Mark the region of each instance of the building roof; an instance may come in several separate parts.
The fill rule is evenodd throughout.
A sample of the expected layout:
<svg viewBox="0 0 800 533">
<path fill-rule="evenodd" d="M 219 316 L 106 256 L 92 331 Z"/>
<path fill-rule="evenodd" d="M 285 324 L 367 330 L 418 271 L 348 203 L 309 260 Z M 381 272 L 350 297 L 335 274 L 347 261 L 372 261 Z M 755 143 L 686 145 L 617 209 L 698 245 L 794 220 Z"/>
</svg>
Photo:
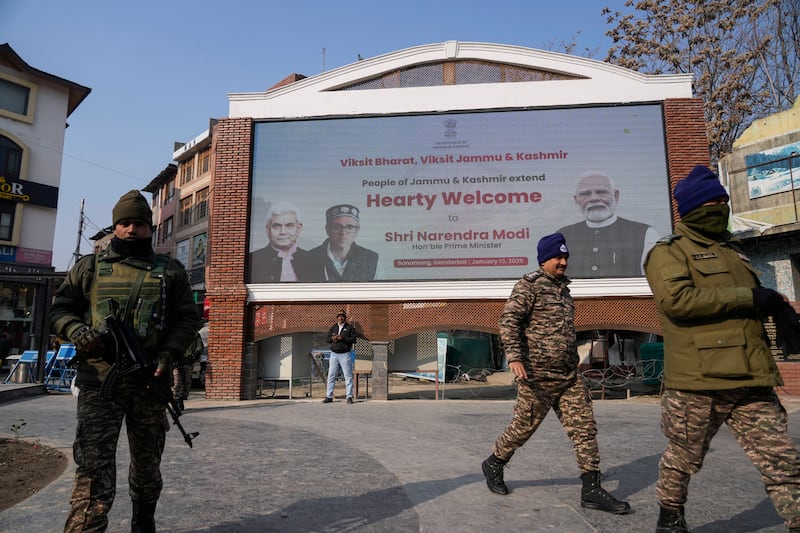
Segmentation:
<svg viewBox="0 0 800 533">
<path fill-rule="evenodd" d="M 176 176 L 177 172 L 177 165 L 170 163 L 154 178 L 145 186 L 141 189 L 146 192 L 153 193 L 170 180 Z"/>
<path fill-rule="evenodd" d="M 291 76 L 267 91 L 229 94 L 229 118 L 273 119 L 420 112 L 454 112 L 470 110 L 585 105 L 611 105 L 661 101 L 669 98 L 692 98 L 692 74 L 648 75 L 605 62 L 545 50 L 495 43 L 449 41 L 413 47 L 362 60 L 296 81 Z"/>
<path fill-rule="evenodd" d="M 76 83 L 32 67 L 19 56 L 7 42 L 0 46 L 0 63 L 4 63 L 21 72 L 25 72 L 66 88 L 69 91 L 67 117 L 74 111 L 91 92 L 92 89 Z"/>
</svg>

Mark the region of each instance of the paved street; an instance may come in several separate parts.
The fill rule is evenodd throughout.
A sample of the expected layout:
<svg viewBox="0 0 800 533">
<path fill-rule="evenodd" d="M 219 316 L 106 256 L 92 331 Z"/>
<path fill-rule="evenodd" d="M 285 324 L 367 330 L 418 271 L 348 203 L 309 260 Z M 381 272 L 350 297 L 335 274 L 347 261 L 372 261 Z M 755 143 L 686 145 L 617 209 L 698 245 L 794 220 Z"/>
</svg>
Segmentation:
<svg viewBox="0 0 800 533">
<path fill-rule="evenodd" d="M 156 515 L 159 532 L 493 532 L 510 531 L 607 532 L 611 533 L 653 531 L 657 515 L 654 485 L 658 460 L 665 443 L 659 429 L 659 405 L 654 398 L 595 401 L 606 489 L 631 502 L 635 514 L 616 516 L 579 507 L 580 482 L 570 443 L 552 413 L 531 441 L 517 453 L 505 472 L 511 495 L 497 496 L 487 490 L 479 467 L 497 436 L 511 417 L 512 400 L 423 400 L 359 401 L 351 406 L 340 400 L 323 406 L 318 400 L 260 400 L 244 402 L 209 401 L 195 391 L 182 421 L 187 430 L 200 431 L 194 449 L 188 449 L 176 430 L 169 431 L 162 469 L 166 483 Z M 687 520 L 694 533 L 771 532 L 785 531 L 766 495 L 756 472 L 725 427 L 713 442 L 704 470 L 693 478 Z M 69 394 L 52 394 L 0 403 L 0 434 L 10 436 L 9 426 L 19 417 L 27 421 L 23 436 L 63 450 L 71 458 L 75 401 Z M 68 507 L 73 468 L 72 463 L 63 476 L 33 497 L 0 514 L 0 532 L 60 532 Z M 127 492 L 127 442 L 120 442 L 118 496 L 110 516 L 112 532 L 129 531 L 130 504 Z M 799 405 L 789 404 L 790 426 L 795 439 L 800 438 Z"/>
</svg>

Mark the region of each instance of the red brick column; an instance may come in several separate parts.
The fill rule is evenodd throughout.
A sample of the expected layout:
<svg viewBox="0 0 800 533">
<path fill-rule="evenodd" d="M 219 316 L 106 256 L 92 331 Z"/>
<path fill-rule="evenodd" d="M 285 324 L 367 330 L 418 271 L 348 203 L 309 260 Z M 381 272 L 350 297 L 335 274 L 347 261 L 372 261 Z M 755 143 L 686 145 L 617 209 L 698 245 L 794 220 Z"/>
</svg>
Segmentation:
<svg viewBox="0 0 800 533">
<path fill-rule="evenodd" d="M 710 165 L 710 154 L 702 99 L 696 98 L 686 98 L 684 99 L 669 99 L 664 101 L 663 105 L 668 169 L 670 182 L 670 200 L 672 204 L 673 220 L 678 221 L 677 205 L 671 199 L 671 194 L 677 182 L 686 177 L 693 167 L 698 164 Z"/>
<path fill-rule="evenodd" d="M 205 392 L 207 398 L 238 400 L 242 399 L 244 348 L 249 317 L 246 311 L 245 265 L 246 261 L 251 150 L 253 122 L 250 118 L 221 119 L 214 128 L 213 139 L 215 159 L 210 194 L 210 239 L 212 250 L 206 285 L 206 294 L 210 301 L 209 321 L 211 325 L 209 337 L 209 357 Z"/>
</svg>

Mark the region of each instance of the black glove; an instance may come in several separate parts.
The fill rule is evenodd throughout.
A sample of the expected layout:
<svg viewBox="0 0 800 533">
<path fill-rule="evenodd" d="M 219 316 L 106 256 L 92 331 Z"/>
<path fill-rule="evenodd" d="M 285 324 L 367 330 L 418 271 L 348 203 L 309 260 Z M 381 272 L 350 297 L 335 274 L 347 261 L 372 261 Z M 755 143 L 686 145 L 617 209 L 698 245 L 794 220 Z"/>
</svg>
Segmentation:
<svg viewBox="0 0 800 533">
<path fill-rule="evenodd" d="M 776 327 L 776 344 L 783 349 L 784 355 L 796 354 L 800 353 L 800 318 L 790 304 L 784 302 L 782 309 L 773 316 Z"/>
<path fill-rule="evenodd" d="M 785 303 L 782 295 L 776 291 L 768 288 L 759 287 L 752 289 L 754 308 L 760 311 L 763 315 L 767 315 L 771 316 L 780 311 Z"/>
<path fill-rule="evenodd" d="M 104 352 L 105 347 L 102 334 L 88 325 L 80 323 L 70 327 L 67 333 L 68 338 L 75 346 L 78 351 L 85 353 L 100 355 Z"/>
</svg>

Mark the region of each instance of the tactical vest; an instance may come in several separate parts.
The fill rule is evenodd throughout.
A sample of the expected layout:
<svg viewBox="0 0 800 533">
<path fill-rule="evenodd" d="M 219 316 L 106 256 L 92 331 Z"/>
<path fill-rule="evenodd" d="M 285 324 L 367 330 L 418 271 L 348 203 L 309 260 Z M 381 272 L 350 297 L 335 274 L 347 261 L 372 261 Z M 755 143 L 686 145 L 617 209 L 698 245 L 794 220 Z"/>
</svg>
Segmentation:
<svg viewBox="0 0 800 533">
<path fill-rule="evenodd" d="M 166 270 L 170 260 L 169 256 L 158 255 L 154 264 L 130 258 L 121 261 L 111 262 L 103 260 L 103 254 L 97 254 L 95 258 L 95 272 L 90 294 L 93 327 L 101 331 L 105 331 L 105 317 L 112 314 L 131 325 L 134 331 L 141 340 L 143 348 L 148 351 L 156 347 L 158 343 L 158 332 L 164 328 L 164 312 L 166 300 Z"/>
</svg>

